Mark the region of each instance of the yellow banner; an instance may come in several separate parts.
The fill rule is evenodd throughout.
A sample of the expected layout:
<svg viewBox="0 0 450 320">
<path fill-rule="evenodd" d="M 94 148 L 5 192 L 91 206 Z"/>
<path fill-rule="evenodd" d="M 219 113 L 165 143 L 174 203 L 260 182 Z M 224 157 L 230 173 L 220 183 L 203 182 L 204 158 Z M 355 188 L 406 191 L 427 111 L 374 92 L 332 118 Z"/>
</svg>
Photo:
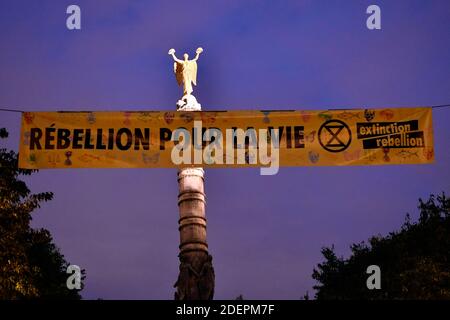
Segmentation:
<svg viewBox="0 0 450 320">
<path fill-rule="evenodd" d="M 171 111 L 101 112 L 25 112 L 22 116 L 19 167 L 32 169 L 47 168 L 126 168 L 173 167 L 267 167 L 275 163 L 280 166 L 380 165 L 389 164 L 415 164 L 432 163 L 434 159 L 432 120 L 431 108 L 397 108 L 391 109 L 310 111 L 215 111 L 205 112 Z"/>
</svg>

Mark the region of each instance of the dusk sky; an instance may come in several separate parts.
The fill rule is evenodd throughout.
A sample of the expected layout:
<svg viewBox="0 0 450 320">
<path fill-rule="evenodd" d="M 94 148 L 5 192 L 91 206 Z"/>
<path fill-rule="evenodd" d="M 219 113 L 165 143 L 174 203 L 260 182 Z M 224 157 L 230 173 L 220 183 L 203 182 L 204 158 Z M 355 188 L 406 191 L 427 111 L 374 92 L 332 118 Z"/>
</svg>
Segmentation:
<svg viewBox="0 0 450 320">
<path fill-rule="evenodd" d="M 365 1 L 311 0 L 299 1 L 145 1 L 105 0 L 41 1 L 1 0 L 0 5 L 0 107 L 28 111 L 84 110 L 174 110 L 181 93 L 173 73 L 173 60 L 166 54 L 172 46 L 180 57 L 185 52 L 193 56 L 197 47 L 203 47 L 195 93 L 204 110 L 290 109 L 303 110 L 324 110 L 334 108 L 379 108 L 412 107 L 450 104 L 450 0 Z M 418 198 L 427 198 L 431 193 L 450 192 L 450 108 L 433 109 L 435 164 L 426 165 L 281 168 L 276 176 L 261 176 L 258 169 L 207 169 L 205 185 L 207 198 L 208 240 L 216 275 L 215 299 L 233 299 L 242 293 L 245 299 L 300 299 L 307 291 L 313 296 L 313 268 L 322 260 L 321 247 L 334 245 L 338 254 L 348 256 L 350 245 L 378 234 L 384 235 L 401 227 L 407 212 L 416 220 Z M 33 227 L 48 228 L 68 261 L 87 270 L 87 277 L 82 295 L 85 299 L 173 299 L 179 264 L 177 255 L 179 242 L 176 169 L 46 169 L 26 179 L 33 192 L 52 191 L 55 198 L 33 213 Z M 1 145 L 18 151 L 21 113 L 0 112 L 0 126 L 8 129 L 10 137 Z M 66 9 L 71 3 L 81 7 L 81 30 L 66 29 Z M 382 30 L 368 30 L 366 9 L 371 3 L 381 7 Z"/>
</svg>

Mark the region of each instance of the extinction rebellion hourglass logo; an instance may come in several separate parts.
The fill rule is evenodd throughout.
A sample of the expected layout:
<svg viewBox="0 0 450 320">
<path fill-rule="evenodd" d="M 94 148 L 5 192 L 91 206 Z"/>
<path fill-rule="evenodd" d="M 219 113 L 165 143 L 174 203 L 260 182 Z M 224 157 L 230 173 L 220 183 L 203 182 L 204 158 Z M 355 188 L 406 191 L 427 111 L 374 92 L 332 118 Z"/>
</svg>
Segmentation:
<svg viewBox="0 0 450 320">
<path fill-rule="evenodd" d="M 319 141 L 320 145 L 326 150 L 330 152 L 341 152 L 348 148 L 352 140 L 351 131 L 347 124 L 342 121 L 338 120 L 329 120 L 324 123 L 320 128 L 318 133 Z"/>
</svg>

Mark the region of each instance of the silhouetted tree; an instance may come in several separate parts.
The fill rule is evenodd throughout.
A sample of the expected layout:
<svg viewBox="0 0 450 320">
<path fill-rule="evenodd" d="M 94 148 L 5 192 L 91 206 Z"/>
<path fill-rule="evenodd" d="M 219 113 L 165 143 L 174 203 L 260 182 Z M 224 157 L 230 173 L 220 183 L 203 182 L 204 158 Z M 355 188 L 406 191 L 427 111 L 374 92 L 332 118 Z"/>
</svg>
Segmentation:
<svg viewBox="0 0 450 320">
<path fill-rule="evenodd" d="M 35 230 L 30 227 L 31 217 L 31 212 L 40 206 L 40 202 L 50 201 L 54 195 L 50 192 L 32 194 L 24 181 L 20 180 L 20 176 L 32 174 L 38 170 L 24 170 L 18 168 L 18 154 L 1 147 L 0 152 L 0 299 L 49 298 L 81 299 L 79 293 L 75 290 L 69 290 L 65 284 L 69 275 L 66 271 L 69 264 L 53 243 L 49 231 L 42 229 Z M 5 128 L 0 128 L 0 139 L 7 138 L 8 134 Z"/>
<path fill-rule="evenodd" d="M 369 244 L 363 243 L 351 245 L 351 256 L 347 259 L 337 257 L 334 251 L 334 247 L 321 249 L 325 261 L 319 264 L 313 272 L 313 277 L 319 284 L 314 287 L 317 291 L 315 295 L 316 299 L 450 299 L 450 199 L 443 194 L 436 197 L 432 194 L 426 202 L 419 199 L 420 216 L 418 222 L 412 224 L 408 214 L 400 231 L 391 232 L 387 237 L 376 236 L 369 239 Z M 381 270 L 381 289 L 369 290 L 366 285 L 367 278 L 371 276 L 365 272 L 370 265 L 378 265 Z"/>
<path fill-rule="evenodd" d="M 300 298 L 300 300 L 310 301 L 308 300 L 310 300 L 309 293 L 307 290 L 303 297 Z"/>
</svg>

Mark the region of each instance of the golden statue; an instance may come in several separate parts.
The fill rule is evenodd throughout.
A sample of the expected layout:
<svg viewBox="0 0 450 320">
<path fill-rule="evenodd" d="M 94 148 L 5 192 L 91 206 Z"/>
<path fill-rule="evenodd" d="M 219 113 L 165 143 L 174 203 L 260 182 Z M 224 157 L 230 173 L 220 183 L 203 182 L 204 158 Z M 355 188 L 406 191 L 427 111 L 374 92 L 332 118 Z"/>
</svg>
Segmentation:
<svg viewBox="0 0 450 320">
<path fill-rule="evenodd" d="M 185 53 L 184 56 L 184 60 L 178 59 L 175 55 L 175 50 L 170 48 L 168 54 L 172 56 L 175 62 L 174 65 L 174 72 L 176 76 L 177 81 L 179 85 L 183 85 L 183 91 L 184 97 L 189 96 L 193 92 L 193 88 L 192 84 L 196 85 L 197 69 L 197 61 L 201 52 L 203 52 L 203 48 L 198 48 L 196 51 L 196 55 L 194 59 L 188 61 L 189 55 Z"/>
</svg>

